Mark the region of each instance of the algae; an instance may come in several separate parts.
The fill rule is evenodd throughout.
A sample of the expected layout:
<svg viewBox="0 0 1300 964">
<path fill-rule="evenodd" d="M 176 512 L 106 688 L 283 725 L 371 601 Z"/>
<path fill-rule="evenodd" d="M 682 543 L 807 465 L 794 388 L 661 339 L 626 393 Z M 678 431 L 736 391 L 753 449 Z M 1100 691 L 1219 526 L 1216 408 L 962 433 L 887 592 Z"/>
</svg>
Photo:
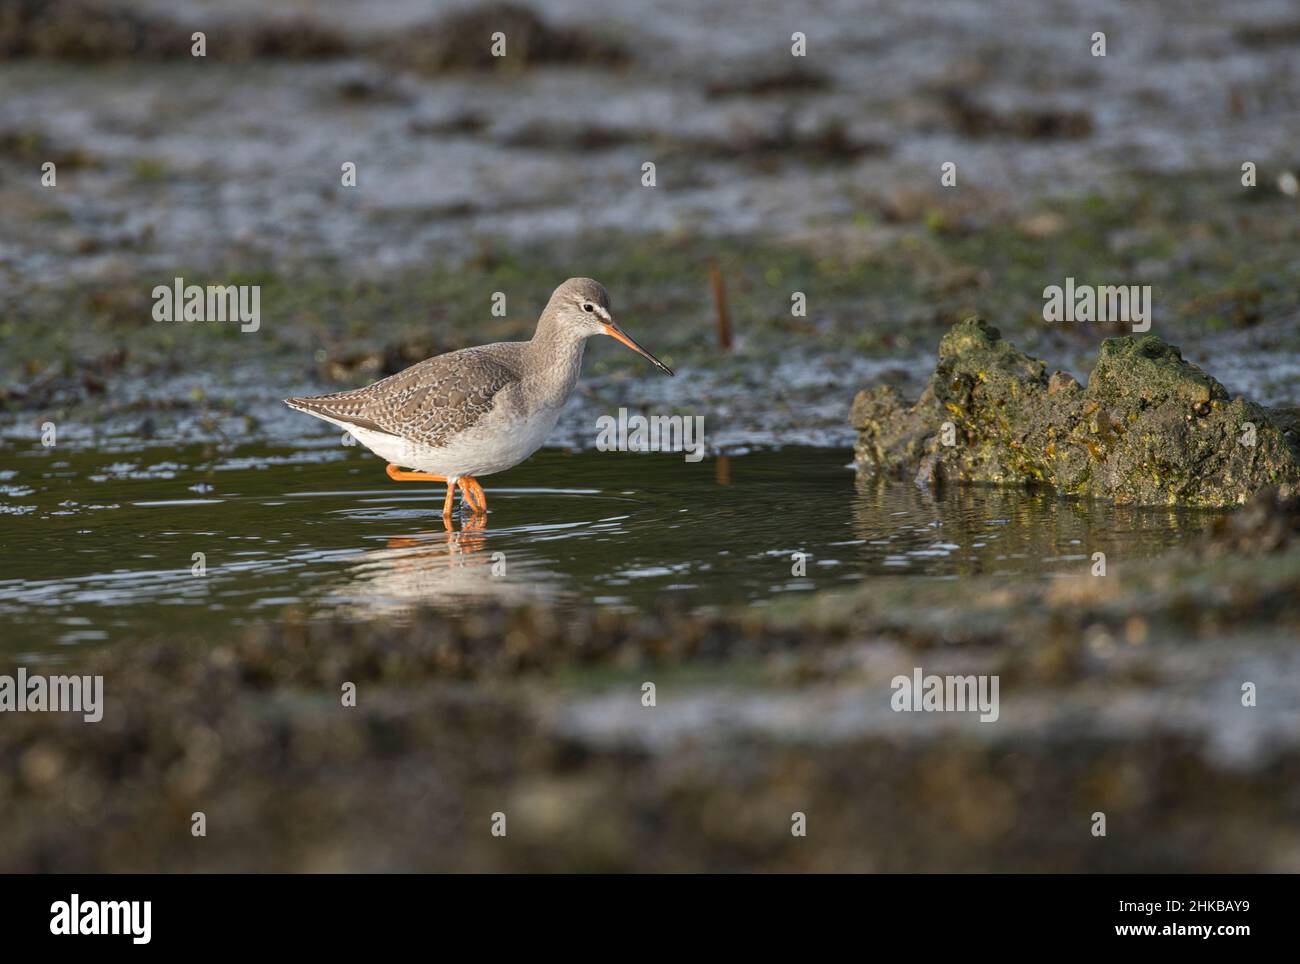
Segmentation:
<svg viewBox="0 0 1300 964">
<path fill-rule="evenodd" d="M 1241 504 L 1266 486 L 1279 485 L 1293 492 L 1300 479 L 1300 457 L 1292 412 L 1269 409 L 1229 394 L 1212 376 L 1183 359 L 1179 349 L 1152 335 L 1107 338 L 1085 388 L 1066 372 L 1049 373 L 1045 364 L 1018 350 L 982 319 L 956 323 L 940 342 L 938 365 L 916 404 L 909 407 L 893 386 L 878 386 L 857 394 L 849 419 L 859 434 L 854 450 L 859 469 L 898 477 L 908 475 L 923 483 L 1047 484 L 1063 495 L 1102 498 L 1127 504 L 1220 507 Z"/>
</svg>

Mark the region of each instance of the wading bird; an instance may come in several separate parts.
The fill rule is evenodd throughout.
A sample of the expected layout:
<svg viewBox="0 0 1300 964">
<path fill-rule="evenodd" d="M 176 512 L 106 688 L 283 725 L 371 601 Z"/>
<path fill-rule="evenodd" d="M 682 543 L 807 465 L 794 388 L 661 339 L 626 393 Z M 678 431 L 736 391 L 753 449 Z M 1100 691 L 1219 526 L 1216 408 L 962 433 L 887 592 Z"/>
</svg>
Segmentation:
<svg viewBox="0 0 1300 964">
<path fill-rule="evenodd" d="M 606 288 L 590 278 L 571 278 L 556 288 L 540 317 L 532 340 L 472 347 L 432 357 L 363 388 L 320 396 L 285 399 L 289 406 L 340 426 L 388 463 L 387 472 L 392 480 L 446 482 L 443 518 L 450 520 L 456 486 L 474 515 L 486 514 L 486 494 L 475 478 L 507 470 L 528 458 L 544 443 L 577 384 L 586 340 L 597 333 L 612 336 L 671 376 L 673 372 L 625 333 L 612 317 Z"/>
</svg>

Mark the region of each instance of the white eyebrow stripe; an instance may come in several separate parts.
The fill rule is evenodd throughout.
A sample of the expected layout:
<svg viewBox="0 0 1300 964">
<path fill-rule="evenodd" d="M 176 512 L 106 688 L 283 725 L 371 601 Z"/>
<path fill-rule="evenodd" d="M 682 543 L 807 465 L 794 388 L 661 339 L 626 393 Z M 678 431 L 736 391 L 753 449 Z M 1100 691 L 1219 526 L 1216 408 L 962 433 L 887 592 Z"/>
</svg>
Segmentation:
<svg viewBox="0 0 1300 964">
<path fill-rule="evenodd" d="M 613 321 L 609 312 L 602 306 L 594 304 L 595 310 L 602 319 L 607 322 Z"/>
</svg>

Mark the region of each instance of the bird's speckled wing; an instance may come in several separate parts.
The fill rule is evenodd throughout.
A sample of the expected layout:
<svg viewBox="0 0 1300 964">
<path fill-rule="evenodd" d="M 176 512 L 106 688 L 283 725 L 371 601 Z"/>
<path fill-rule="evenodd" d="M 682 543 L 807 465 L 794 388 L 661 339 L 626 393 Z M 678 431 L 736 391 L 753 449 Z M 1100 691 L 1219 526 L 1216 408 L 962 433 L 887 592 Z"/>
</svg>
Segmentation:
<svg viewBox="0 0 1300 964">
<path fill-rule="evenodd" d="M 492 408 L 497 393 L 520 377 L 503 352 L 491 350 L 505 345 L 467 348 L 431 358 L 363 388 L 320 396 L 286 399 L 290 407 L 378 431 L 437 448 L 476 423 Z"/>
</svg>

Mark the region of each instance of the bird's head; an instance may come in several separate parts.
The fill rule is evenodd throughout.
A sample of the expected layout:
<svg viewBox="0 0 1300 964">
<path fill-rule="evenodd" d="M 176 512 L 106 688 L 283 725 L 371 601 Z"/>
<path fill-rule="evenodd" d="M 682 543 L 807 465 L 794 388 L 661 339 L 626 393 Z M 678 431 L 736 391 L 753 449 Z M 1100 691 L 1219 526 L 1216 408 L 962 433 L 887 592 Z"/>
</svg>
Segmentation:
<svg viewBox="0 0 1300 964">
<path fill-rule="evenodd" d="M 571 278 L 560 285 L 551 296 L 545 311 L 560 327 L 584 337 L 601 334 L 609 335 L 647 359 L 661 371 L 671 376 L 674 372 L 630 337 L 613 318 L 608 293 L 602 284 L 588 278 Z"/>
</svg>

